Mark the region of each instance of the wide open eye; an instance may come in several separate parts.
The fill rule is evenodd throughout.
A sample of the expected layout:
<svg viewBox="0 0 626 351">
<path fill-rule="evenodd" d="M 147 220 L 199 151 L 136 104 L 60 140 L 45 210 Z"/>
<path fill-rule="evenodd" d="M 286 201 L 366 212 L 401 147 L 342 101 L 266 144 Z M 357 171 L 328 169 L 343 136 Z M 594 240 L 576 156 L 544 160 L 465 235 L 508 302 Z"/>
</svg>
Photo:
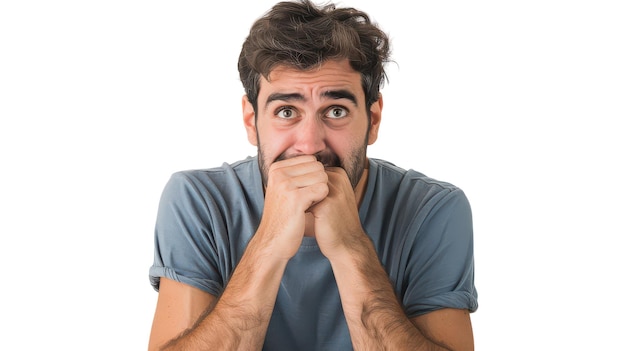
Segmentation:
<svg viewBox="0 0 626 351">
<path fill-rule="evenodd" d="M 338 106 L 334 106 L 329 109 L 325 115 L 328 118 L 333 119 L 337 119 L 345 117 L 348 115 L 348 111 L 346 108 Z"/>
<path fill-rule="evenodd" d="M 295 111 L 292 107 L 286 106 L 284 107 L 282 107 L 275 113 L 277 117 L 284 119 L 290 119 L 296 116 L 296 112 Z"/>
</svg>

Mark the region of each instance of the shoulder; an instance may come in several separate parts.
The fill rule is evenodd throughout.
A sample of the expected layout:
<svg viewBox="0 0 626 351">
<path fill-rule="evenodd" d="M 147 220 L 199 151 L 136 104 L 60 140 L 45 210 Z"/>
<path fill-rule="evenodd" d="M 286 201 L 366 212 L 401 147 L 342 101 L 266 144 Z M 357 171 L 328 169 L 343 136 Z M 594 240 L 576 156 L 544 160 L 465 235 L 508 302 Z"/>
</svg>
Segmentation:
<svg viewBox="0 0 626 351">
<path fill-rule="evenodd" d="M 370 159 L 370 172 L 373 172 L 372 177 L 378 186 L 386 186 L 397 187 L 399 191 L 406 191 L 410 190 L 432 195 L 438 193 L 443 194 L 457 192 L 462 192 L 460 188 L 449 182 L 429 177 L 424 174 L 413 169 L 406 169 L 398 166 L 388 161 L 380 159 Z"/>
<path fill-rule="evenodd" d="M 422 173 L 411 169 L 405 169 L 385 160 L 375 159 L 370 159 L 370 180 L 373 184 L 368 191 L 373 201 L 383 201 L 388 208 L 392 208 L 400 214 L 403 218 L 407 219 L 416 215 L 424 220 L 428 217 L 436 214 L 443 215 L 460 212 L 469 214 L 470 210 L 469 202 L 463 190 L 452 183 L 429 177 Z"/>
<path fill-rule="evenodd" d="M 254 157 L 247 158 L 233 163 L 224 163 L 220 166 L 216 167 L 200 169 L 191 169 L 179 171 L 172 174 L 169 181 L 170 184 L 181 185 L 203 188 L 221 188 L 229 185 L 238 184 L 240 179 L 249 179 L 254 178 L 258 167 Z"/>
<path fill-rule="evenodd" d="M 259 191 L 262 193 L 260 176 L 255 156 L 247 158 L 233 163 L 225 163 L 220 166 L 216 167 L 201 169 L 193 169 L 178 171 L 172 174 L 164 189 L 163 194 L 164 199 L 175 199 L 178 201 L 190 200 L 196 202 L 200 201 L 204 202 L 213 199 L 212 201 L 234 197 L 238 197 L 248 192 L 255 194 Z"/>
<path fill-rule="evenodd" d="M 172 174 L 171 178 L 182 182 L 201 182 L 199 183 L 214 181 L 219 181 L 220 178 L 237 177 L 244 177 L 253 176 L 255 169 L 257 165 L 255 157 L 248 157 L 248 158 L 232 163 L 224 163 L 220 166 L 216 167 L 199 169 L 191 169 L 178 171 Z"/>
</svg>

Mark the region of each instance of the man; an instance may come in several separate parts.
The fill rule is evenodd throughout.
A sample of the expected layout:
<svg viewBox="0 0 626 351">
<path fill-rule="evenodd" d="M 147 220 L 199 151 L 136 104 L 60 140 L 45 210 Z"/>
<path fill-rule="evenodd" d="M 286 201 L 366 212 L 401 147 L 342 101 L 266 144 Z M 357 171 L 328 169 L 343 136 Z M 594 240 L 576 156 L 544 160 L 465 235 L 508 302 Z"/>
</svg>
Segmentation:
<svg viewBox="0 0 626 351">
<path fill-rule="evenodd" d="M 257 156 L 211 169 L 177 172 L 168 183 L 161 198 L 155 233 L 155 261 L 150 270 L 151 282 L 159 294 L 150 340 L 149 349 L 194 350 L 473 350 L 473 335 L 469 314 L 478 308 L 473 278 L 473 253 L 471 211 L 463 191 L 450 184 L 437 181 L 411 170 L 407 171 L 385 161 L 366 157 L 366 148 L 377 140 L 383 104 L 379 89 L 385 78 L 384 65 L 389 59 L 388 37 L 362 12 L 351 8 L 318 7 L 306 0 L 279 3 L 253 25 L 240 54 L 239 71 L 246 94 L 242 99 L 243 119 L 249 141 L 258 148 Z"/>
</svg>

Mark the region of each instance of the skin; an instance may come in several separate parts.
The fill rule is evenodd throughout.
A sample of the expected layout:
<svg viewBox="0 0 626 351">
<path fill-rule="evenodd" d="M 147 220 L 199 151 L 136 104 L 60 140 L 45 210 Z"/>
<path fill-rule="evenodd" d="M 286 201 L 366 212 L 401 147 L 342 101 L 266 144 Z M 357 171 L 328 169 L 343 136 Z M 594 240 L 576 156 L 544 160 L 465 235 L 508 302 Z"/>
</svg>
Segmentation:
<svg viewBox="0 0 626 351">
<path fill-rule="evenodd" d="M 262 78 L 257 115 L 245 96 L 242 101 L 244 125 L 250 142 L 258 147 L 265 188 L 265 206 L 260 225 L 223 293 L 219 298 L 184 284 L 162 278 L 150 340 L 149 349 L 187 350 L 200 349 L 261 350 L 282 275 L 289 259 L 295 255 L 304 236 L 315 236 L 321 251 L 330 262 L 336 279 L 352 341 L 355 350 L 473 350 L 473 334 L 468 310 L 442 309 L 410 319 L 405 315 L 371 242 L 361 226 L 357 209 L 367 184 L 367 168 L 366 147 L 376 141 L 381 119 L 382 97 L 370 107 L 368 120 L 360 76 L 343 60 L 326 62 L 318 69 L 304 72 L 281 66 L 272 71 L 268 81 Z"/>
</svg>

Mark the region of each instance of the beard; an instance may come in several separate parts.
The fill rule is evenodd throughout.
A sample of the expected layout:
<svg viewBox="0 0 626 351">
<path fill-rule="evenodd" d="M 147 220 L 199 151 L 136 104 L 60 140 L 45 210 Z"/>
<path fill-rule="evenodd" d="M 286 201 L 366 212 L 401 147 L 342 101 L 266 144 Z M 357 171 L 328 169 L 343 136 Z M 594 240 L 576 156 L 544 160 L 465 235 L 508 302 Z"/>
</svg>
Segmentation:
<svg viewBox="0 0 626 351">
<path fill-rule="evenodd" d="M 314 154 L 318 161 L 322 163 L 326 167 L 340 167 L 345 171 L 354 190 L 357 185 L 362 175 L 366 165 L 366 142 L 363 145 L 351 151 L 347 157 L 344 160 L 335 153 L 331 151 L 324 151 Z M 260 142 L 257 150 L 258 160 L 264 187 L 267 186 L 268 177 L 270 165 L 275 162 L 295 157 L 300 155 L 289 155 L 284 152 L 282 153 L 272 161 L 268 161 L 268 157 L 264 153 Z"/>
</svg>

